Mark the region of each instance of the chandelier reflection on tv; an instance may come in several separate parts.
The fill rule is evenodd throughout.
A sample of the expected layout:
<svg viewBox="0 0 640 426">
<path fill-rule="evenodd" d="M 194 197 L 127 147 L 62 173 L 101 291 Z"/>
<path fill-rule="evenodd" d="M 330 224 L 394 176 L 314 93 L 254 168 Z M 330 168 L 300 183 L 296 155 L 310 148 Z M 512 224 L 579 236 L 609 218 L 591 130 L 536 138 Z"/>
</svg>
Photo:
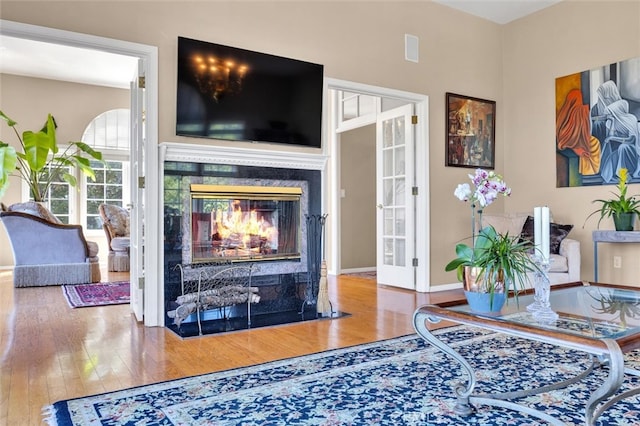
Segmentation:
<svg viewBox="0 0 640 426">
<path fill-rule="evenodd" d="M 242 81 L 249 69 L 246 64 L 239 64 L 235 61 L 231 59 L 223 59 L 210 54 L 205 55 L 195 54 L 192 58 L 192 65 L 199 90 L 205 95 L 209 96 L 217 102 L 226 95 L 240 92 L 242 88 Z"/>
</svg>

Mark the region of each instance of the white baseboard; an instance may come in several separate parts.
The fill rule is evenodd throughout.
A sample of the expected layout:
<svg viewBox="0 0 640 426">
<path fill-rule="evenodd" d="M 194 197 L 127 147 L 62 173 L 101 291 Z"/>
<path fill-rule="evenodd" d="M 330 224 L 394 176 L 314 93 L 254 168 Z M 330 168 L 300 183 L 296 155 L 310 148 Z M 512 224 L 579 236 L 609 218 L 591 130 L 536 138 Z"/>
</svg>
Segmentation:
<svg viewBox="0 0 640 426">
<path fill-rule="evenodd" d="M 462 289 L 464 285 L 460 282 L 455 283 L 447 284 L 431 286 L 430 287 L 428 292 L 431 293 L 443 291 L 455 290 Z"/>
<path fill-rule="evenodd" d="M 341 274 L 361 273 L 364 272 L 374 272 L 378 269 L 375 267 L 365 267 L 361 268 L 356 268 L 342 269 L 340 273 Z"/>
</svg>

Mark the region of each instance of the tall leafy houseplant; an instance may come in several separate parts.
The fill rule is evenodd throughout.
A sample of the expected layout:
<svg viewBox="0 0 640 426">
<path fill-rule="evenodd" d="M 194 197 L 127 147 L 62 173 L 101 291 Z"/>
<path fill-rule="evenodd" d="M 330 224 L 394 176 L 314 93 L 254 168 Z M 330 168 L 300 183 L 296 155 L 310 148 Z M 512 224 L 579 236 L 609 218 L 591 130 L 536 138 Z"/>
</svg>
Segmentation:
<svg viewBox="0 0 640 426">
<path fill-rule="evenodd" d="M 618 191 L 617 195 L 612 193 L 615 197 L 607 200 L 603 199 L 597 199 L 592 202 L 597 203 L 601 203 L 601 207 L 590 214 L 587 219 L 600 212 L 600 217 L 597 226 L 599 227 L 601 221 L 606 217 L 613 217 L 615 223 L 623 214 L 629 214 L 633 215 L 632 219 L 640 215 L 640 201 L 635 195 L 631 196 L 627 196 L 627 190 L 628 170 L 625 168 L 621 168 L 618 173 L 619 177 L 619 181 L 617 187 Z M 631 229 L 633 229 L 633 219 L 631 222 Z M 616 229 L 621 230 L 616 226 Z"/>
<path fill-rule="evenodd" d="M 4 195 L 9 184 L 9 175 L 16 173 L 27 183 L 34 201 L 41 202 L 46 195 L 51 184 L 60 177 L 73 187 L 77 187 L 77 178 L 68 172 L 68 167 L 75 167 L 90 178 L 95 181 L 95 174 L 90 164 L 90 159 L 102 161 L 102 154 L 83 142 L 68 142 L 67 146 L 63 151 L 59 150 L 56 139 L 56 123 L 54 117 L 49 113 L 43 128 L 36 132 L 28 130 L 20 134 L 16 128 L 17 123 L 0 110 L 0 116 L 15 133 L 19 141 L 22 152 L 18 151 L 7 143 L 0 141 L 0 199 Z"/>
<path fill-rule="evenodd" d="M 479 285 L 474 291 L 491 294 L 507 292 L 512 289 L 516 298 L 518 292 L 524 288 L 527 273 L 538 270 L 537 264 L 529 254 L 532 248 L 531 242 L 527 240 L 520 241 L 519 236 L 511 236 L 507 233 L 503 234 L 498 233 L 492 226 L 487 226 L 481 230 L 475 239 L 473 247 L 460 243 L 456 245 L 456 257 L 445 266 L 445 271 L 452 271 L 456 269 L 459 281 L 465 280 L 464 273 L 466 267 L 474 267 L 479 269 L 477 274 L 480 279 L 475 282 Z"/>
<path fill-rule="evenodd" d="M 484 227 L 476 236 L 476 212 L 479 217 L 480 226 L 482 226 L 482 214 L 484 209 L 495 201 L 499 195 L 510 196 L 511 190 L 498 173 L 477 168 L 475 173 L 468 175 L 474 188 L 467 183 L 459 184 L 453 193 L 459 200 L 470 203 L 471 211 L 472 246 L 461 243 L 456 245 L 456 257 L 445 266 L 445 271 L 457 271 L 458 279 L 465 283 L 466 296 L 473 308 L 473 294 L 490 294 L 489 307 L 492 311 L 500 308 L 509 290 L 513 290 L 516 298 L 519 290 L 524 288 L 526 273 L 537 269 L 537 265 L 528 254 L 531 249 L 531 242 L 521 242 L 518 236 L 498 233 L 492 226 Z M 496 304 L 494 299 L 499 292 L 500 299 Z"/>
</svg>

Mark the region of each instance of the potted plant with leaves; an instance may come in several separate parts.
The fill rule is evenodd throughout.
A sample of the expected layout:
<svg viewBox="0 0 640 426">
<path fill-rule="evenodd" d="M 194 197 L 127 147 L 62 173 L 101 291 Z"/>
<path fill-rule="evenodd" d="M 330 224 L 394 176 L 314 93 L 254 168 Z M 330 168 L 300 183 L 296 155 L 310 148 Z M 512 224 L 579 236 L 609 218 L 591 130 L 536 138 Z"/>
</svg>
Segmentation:
<svg viewBox="0 0 640 426">
<path fill-rule="evenodd" d="M 0 140 L 0 199 L 4 194 L 9 184 L 9 176 L 15 173 L 28 184 L 33 201 L 42 202 L 53 182 L 61 178 L 73 187 L 77 186 L 77 178 L 69 172 L 69 167 L 76 167 L 84 174 L 95 181 L 95 174 L 90 164 L 91 158 L 102 162 L 102 154 L 83 142 L 68 142 L 65 149 L 61 151 L 57 145 L 56 134 L 56 123 L 54 117 L 49 113 L 43 128 L 36 132 L 28 130 L 20 134 L 16 127 L 17 123 L 0 110 L 0 116 L 15 133 L 18 139 L 21 151 Z"/>
<path fill-rule="evenodd" d="M 516 299 L 519 291 L 525 288 L 527 272 L 538 271 L 538 267 L 530 253 L 533 245 L 527 240 L 520 240 L 519 236 L 512 236 L 498 233 L 492 226 L 487 226 L 481 230 L 475 238 L 473 248 L 462 242 L 456 245 L 456 258 L 450 261 L 445 267 L 446 272 L 456 270 L 458 278 L 464 285 L 465 295 L 472 309 L 481 312 L 496 312 L 500 310 L 505 302 L 510 290 Z"/>
<path fill-rule="evenodd" d="M 621 168 L 618 173 L 619 177 L 619 181 L 617 186 L 618 194 L 613 194 L 615 197 L 611 199 L 599 199 L 592 201 L 595 203 L 601 203 L 601 207 L 590 214 L 587 218 L 587 220 L 594 214 L 600 213 L 600 217 L 597 225 L 599 229 L 600 221 L 606 217 L 612 217 L 614 221 L 614 226 L 617 231 L 633 231 L 635 220 L 640 213 L 640 199 L 637 199 L 635 195 L 631 196 L 627 196 L 627 190 L 628 170 L 625 168 Z"/>
</svg>

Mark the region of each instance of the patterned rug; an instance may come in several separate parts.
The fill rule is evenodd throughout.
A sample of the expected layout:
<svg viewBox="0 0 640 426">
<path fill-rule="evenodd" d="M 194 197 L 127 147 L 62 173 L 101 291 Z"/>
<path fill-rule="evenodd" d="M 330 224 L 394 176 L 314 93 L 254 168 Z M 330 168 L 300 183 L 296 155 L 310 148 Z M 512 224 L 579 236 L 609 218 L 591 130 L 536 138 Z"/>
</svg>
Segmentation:
<svg viewBox="0 0 640 426">
<path fill-rule="evenodd" d="M 455 403 L 452 388 L 462 377 L 460 366 L 415 335 L 252 366 L 155 384 L 94 396 L 58 402 L 44 410 L 48 423 L 54 425 L 377 425 L 538 425 L 545 423 L 521 413 L 503 408 L 480 405 L 471 417 L 459 417 L 452 410 Z M 520 389 L 560 381 L 584 370 L 588 360 L 586 354 L 549 345 L 459 326 L 438 331 L 441 339 L 457 349 L 477 370 L 476 392 L 487 393 Z M 604 377 L 603 371 L 597 370 L 587 378 L 565 389 L 513 400 L 558 418 L 567 425 L 583 425 L 582 411 L 590 392 L 598 387 Z M 616 403 L 598 419 L 597 425 L 640 425 L 640 396 L 635 396 Z M 640 350 L 627 355 L 630 366 L 640 370 Z M 640 386 L 640 377 L 630 376 L 623 383 L 623 389 Z"/>
<path fill-rule="evenodd" d="M 63 295 L 71 308 L 97 306 L 117 304 L 124 304 L 130 302 L 130 286 L 129 282 L 113 282 L 111 283 L 99 283 L 89 284 L 67 285 L 62 286 Z"/>
</svg>

